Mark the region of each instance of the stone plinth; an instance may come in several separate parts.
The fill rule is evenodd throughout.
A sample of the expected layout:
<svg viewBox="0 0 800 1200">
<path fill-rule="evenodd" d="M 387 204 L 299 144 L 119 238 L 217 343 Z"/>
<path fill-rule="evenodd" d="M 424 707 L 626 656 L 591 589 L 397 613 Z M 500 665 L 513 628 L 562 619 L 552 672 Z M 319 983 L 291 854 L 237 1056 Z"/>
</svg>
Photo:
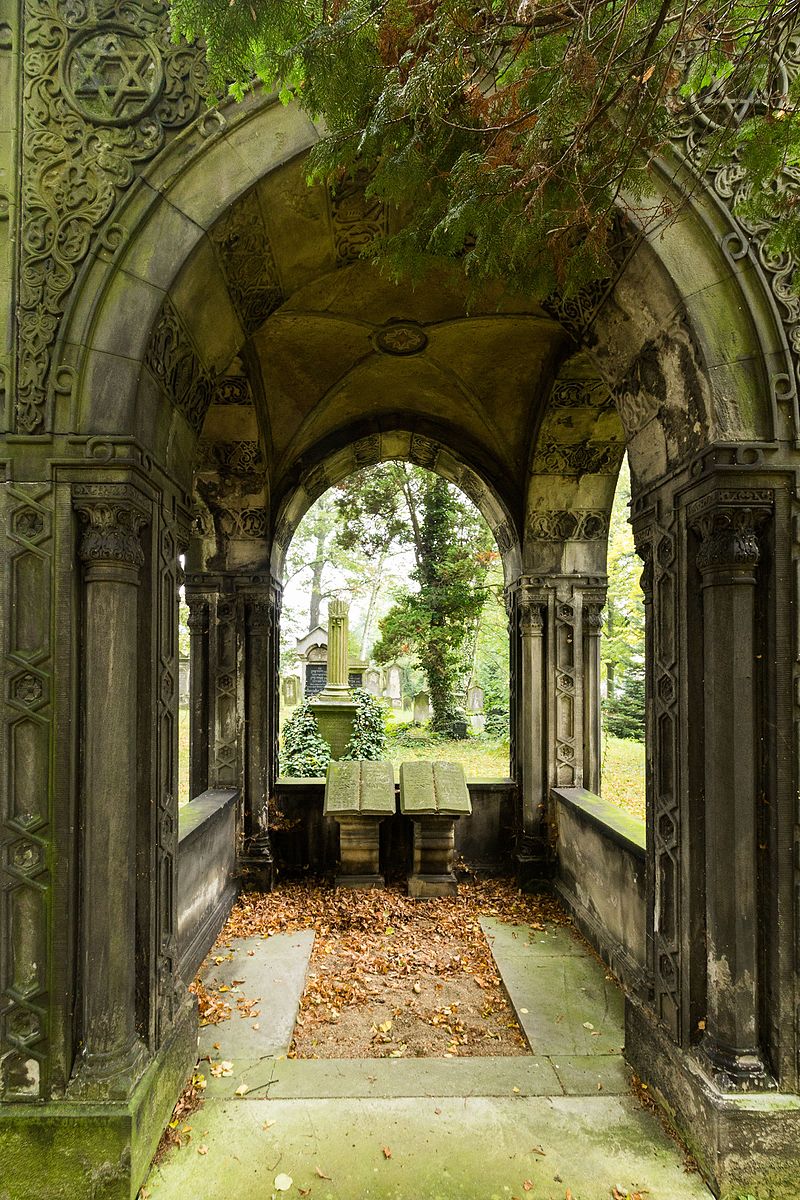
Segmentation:
<svg viewBox="0 0 800 1200">
<path fill-rule="evenodd" d="M 356 710 L 356 706 L 350 698 L 338 700 L 319 699 L 309 702 L 316 719 L 320 735 L 330 747 L 332 759 L 339 759 L 343 755 L 351 737 Z"/>
<path fill-rule="evenodd" d="M 408 895 L 419 899 L 457 894 L 457 882 L 454 872 L 455 848 L 455 819 L 471 815 L 471 803 L 463 769 L 458 763 L 402 763 L 400 770 L 400 807 L 403 814 L 412 817 L 414 825 L 413 866 L 408 881 Z"/>
<path fill-rule="evenodd" d="M 340 863 L 336 878 L 336 886 L 361 888 L 385 886 L 379 863 L 379 827 L 381 818 L 393 815 L 395 810 L 394 768 L 387 762 L 348 761 L 330 763 L 328 767 L 323 814 L 335 818 L 340 828 Z"/>
</svg>

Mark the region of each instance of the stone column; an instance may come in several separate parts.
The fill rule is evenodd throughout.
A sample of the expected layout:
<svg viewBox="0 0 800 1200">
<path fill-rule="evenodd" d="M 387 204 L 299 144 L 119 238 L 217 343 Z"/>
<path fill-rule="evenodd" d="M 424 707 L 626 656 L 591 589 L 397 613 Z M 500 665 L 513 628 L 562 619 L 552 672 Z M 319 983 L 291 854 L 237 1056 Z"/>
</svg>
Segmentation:
<svg viewBox="0 0 800 1200">
<path fill-rule="evenodd" d="M 137 784 L 137 668 L 140 651 L 137 625 L 138 585 L 144 556 L 139 534 L 148 519 L 143 497 L 129 485 L 82 485 L 73 488 L 73 504 L 84 527 L 78 548 L 84 571 L 83 752 L 81 779 L 82 868 L 80 986 L 82 998 L 82 1043 L 74 1090 L 77 1094 L 109 1099 L 127 1096 L 142 1067 L 146 1049 L 137 1037 L 135 998 L 136 962 L 135 890 L 131 872 L 136 860 Z"/>
<path fill-rule="evenodd" d="M 244 757 L 244 845 L 240 863 L 243 875 L 248 885 L 263 891 L 271 890 L 274 880 L 274 870 L 268 829 L 270 705 L 272 678 L 270 667 L 271 636 L 273 623 L 273 606 L 269 593 L 245 592 L 244 728 L 245 734 Z"/>
<path fill-rule="evenodd" d="M 335 599 L 330 601 L 328 612 L 328 649 L 327 682 L 322 695 L 327 699 L 339 695 L 349 700 L 348 677 L 349 650 L 348 645 L 349 624 L 348 617 L 349 608 L 345 601 Z"/>
<path fill-rule="evenodd" d="M 542 860 L 544 853 L 544 822 L 547 794 L 547 776 L 545 762 L 546 736 L 546 682 L 545 615 L 547 611 L 547 592 L 524 584 L 519 590 L 517 599 L 520 643 L 520 699 L 517 734 L 517 749 L 521 778 L 521 819 L 517 848 L 518 869 L 521 886 L 536 872 L 535 864 Z"/>
<path fill-rule="evenodd" d="M 189 610 L 188 625 L 190 636 L 190 786 L 189 796 L 192 800 L 208 788 L 209 766 L 209 601 L 208 595 L 187 593 L 186 602 Z"/>
<path fill-rule="evenodd" d="M 602 626 L 602 612 L 606 594 L 604 588 L 593 591 L 587 589 L 583 594 L 582 616 L 583 620 L 583 651 L 584 691 L 583 716 L 584 727 L 583 736 L 583 787 L 599 796 L 601 783 L 600 775 L 601 757 L 601 696 L 600 692 L 601 660 L 600 653 Z"/>
<path fill-rule="evenodd" d="M 762 1089 L 770 1085 L 760 1049 L 757 865 L 758 721 L 757 708 L 756 571 L 760 556 L 756 528 L 767 516 L 769 509 L 700 502 L 690 508 L 690 520 L 702 539 L 696 562 L 702 575 L 703 601 L 704 731 L 706 882 L 707 1010 L 703 1049 L 722 1088 Z"/>
</svg>

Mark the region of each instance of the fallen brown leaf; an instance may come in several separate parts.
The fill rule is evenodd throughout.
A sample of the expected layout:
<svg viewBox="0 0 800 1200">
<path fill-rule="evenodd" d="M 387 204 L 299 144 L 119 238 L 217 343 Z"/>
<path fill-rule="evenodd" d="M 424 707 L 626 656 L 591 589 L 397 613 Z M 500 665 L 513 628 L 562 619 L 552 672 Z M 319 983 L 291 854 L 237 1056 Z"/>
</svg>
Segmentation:
<svg viewBox="0 0 800 1200">
<path fill-rule="evenodd" d="M 523 1183 L 523 1188 L 526 1192 L 531 1191 L 533 1187 L 533 1183 L 530 1179 L 526 1179 Z"/>
<path fill-rule="evenodd" d="M 197 1152 L 199 1155 L 204 1156 L 208 1154 L 208 1147 L 205 1145 L 201 1145 L 197 1147 Z"/>
<path fill-rule="evenodd" d="M 321 1179 L 326 1180 L 331 1180 L 332 1177 L 324 1173 L 320 1167 L 316 1165 L 315 1170 L 316 1175 Z"/>
<path fill-rule="evenodd" d="M 392 1159 L 392 1153 L 391 1149 L 387 1146 L 383 1146 L 382 1151 L 385 1159 Z"/>
</svg>

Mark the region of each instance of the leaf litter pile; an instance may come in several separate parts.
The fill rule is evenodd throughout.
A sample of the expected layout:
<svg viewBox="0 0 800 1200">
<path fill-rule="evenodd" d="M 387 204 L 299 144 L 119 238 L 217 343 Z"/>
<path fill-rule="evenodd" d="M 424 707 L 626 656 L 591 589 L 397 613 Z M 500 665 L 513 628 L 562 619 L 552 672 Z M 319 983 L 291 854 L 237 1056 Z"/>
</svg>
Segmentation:
<svg viewBox="0 0 800 1200">
<path fill-rule="evenodd" d="M 232 947 L 233 939 L 314 929 L 316 938 L 289 1057 L 306 1058 L 449 1057 L 528 1054 L 528 1049 L 507 998 L 479 919 L 483 914 L 542 930 L 549 923 L 566 923 L 565 914 L 550 897 L 520 894 L 508 880 L 462 882 L 457 897 L 414 901 L 396 889 L 360 891 L 336 890 L 315 881 L 285 884 L 270 894 L 246 894 L 239 899 L 212 953 L 220 957 Z M 195 984 L 202 1022 L 213 1025 L 239 1014 L 250 1019 L 262 1013 L 254 1000 L 217 991 L 209 981 Z"/>
</svg>

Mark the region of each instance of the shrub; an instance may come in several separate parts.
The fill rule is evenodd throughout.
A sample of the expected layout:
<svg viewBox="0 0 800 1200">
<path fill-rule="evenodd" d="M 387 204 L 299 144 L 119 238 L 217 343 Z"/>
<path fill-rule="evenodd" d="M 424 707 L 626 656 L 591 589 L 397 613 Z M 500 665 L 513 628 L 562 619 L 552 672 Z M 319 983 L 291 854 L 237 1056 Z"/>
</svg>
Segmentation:
<svg viewBox="0 0 800 1200">
<path fill-rule="evenodd" d="M 377 699 L 364 689 L 354 689 L 352 695 L 356 709 L 351 737 L 342 756 L 343 759 L 376 761 L 385 757 L 386 747 L 385 714 L 383 707 Z"/>
<path fill-rule="evenodd" d="M 645 734 L 645 680 L 643 667 L 634 665 L 627 668 L 619 694 L 613 699 L 607 699 L 603 704 L 604 727 L 609 734 L 622 738 L 644 742 Z"/>
<path fill-rule="evenodd" d="M 316 720 L 310 708 L 308 701 L 304 701 L 294 712 L 285 725 L 283 731 L 283 751 L 281 757 L 281 773 L 286 776 L 300 778 L 324 776 L 331 757 L 330 748 L 319 733 Z"/>
</svg>

